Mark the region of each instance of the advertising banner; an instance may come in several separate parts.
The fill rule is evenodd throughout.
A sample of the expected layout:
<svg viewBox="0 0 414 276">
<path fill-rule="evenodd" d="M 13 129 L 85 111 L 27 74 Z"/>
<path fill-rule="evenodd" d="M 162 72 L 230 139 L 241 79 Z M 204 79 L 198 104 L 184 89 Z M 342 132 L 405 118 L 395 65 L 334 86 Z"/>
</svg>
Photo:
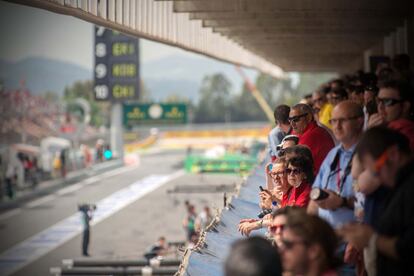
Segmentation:
<svg viewBox="0 0 414 276">
<path fill-rule="evenodd" d="M 187 108 L 186 104 L 182 103 L 171 103 L 165 104 L 149 103 L 147 104 L 124 104 L 123 109 L 123 117 L 124 125 L 128 127 L 139 125 L 181 124 L 185 124 L 187 121 Z"/>
</svg>

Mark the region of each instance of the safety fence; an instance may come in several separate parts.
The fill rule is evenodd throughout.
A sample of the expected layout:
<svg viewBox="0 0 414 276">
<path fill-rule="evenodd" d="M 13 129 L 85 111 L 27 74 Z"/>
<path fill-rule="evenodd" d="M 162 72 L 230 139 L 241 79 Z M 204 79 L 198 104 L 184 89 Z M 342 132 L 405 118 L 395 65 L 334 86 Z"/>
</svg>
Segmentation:
<svg viewBox="0 0 414 276">
<path fill-rule="evenodd" d="M 236 240 L 242 238 L 237 228 L 239 221 L 244 218 L 255 218 L 260 211 L 258 198 L 259 186 L 265 184 L 264 163 L 255 168 L 240 188 L 238 196 L 233 198 L 222 212 L 218 221 L 214 222 L 208 227 L 206 232 L 202 234 L 200 241 L 195 248 L 190 251 L 186 252 L 178 274 L 192 276 L 196 275 L 211 276 L 219 276 L 224 275 L 223 270 L 223 264 L 228 254 L 231 244 Z M 255 234 L 264 235 L 264 230 L 256 231 Z"/>
<path fill-rule="evenodd" d="M 177 270 L 180 263 L 180 259 L 159 259 L 155 258 L 150 260 L 145 259 L 139 260 L 120 260 L 94 259 L 90 260 L 86 259 L 81 259 L 77 260 L 69 259 L 62 261 L 62 267 L 54 267 L 50 269 L 51 275 L 59 276 L 64 275 L 150 275 L 154 276 L 159 275 L 174 275 Z"/>
</svg>

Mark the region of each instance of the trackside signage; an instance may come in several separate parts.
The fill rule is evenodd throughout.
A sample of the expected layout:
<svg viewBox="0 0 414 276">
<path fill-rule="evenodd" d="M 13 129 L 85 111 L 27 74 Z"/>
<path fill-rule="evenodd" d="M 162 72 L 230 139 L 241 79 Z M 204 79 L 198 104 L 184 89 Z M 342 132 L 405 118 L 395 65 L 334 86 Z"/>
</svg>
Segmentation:
<svg viewBox="0 0 414 276">
<path fill-rule="evenodd" d="M 165 104 L 151 103 L 153 104 L 147 103 L 149 104 L 123 104 L 123 122 L 126 127 L 130 127 L 138 125 L 150 125 L 175 124 L 185 124 L 187 121 L 187 108 L 186 104 L 182 103 L 171 103 Z"/>
</svg>

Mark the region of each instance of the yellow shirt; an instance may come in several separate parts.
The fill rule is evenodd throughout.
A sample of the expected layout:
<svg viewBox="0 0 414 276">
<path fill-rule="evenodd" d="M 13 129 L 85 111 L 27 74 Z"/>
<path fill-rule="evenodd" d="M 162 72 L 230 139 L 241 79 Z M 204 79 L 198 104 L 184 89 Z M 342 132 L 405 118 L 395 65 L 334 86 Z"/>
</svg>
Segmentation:
<svg viewBox="0 0 414 276">
<path fill-rule="evenodd" d="M 331 120 L 331 115 L 333 107 L 331 104 L 327 103 L 321 108 L 321 109 L 319 112 L 319 122 L 324 125 L 328 127 L 330 129 L 332 128 L 331 124 L 329 122 L 330 118 Z"/>
</svg>

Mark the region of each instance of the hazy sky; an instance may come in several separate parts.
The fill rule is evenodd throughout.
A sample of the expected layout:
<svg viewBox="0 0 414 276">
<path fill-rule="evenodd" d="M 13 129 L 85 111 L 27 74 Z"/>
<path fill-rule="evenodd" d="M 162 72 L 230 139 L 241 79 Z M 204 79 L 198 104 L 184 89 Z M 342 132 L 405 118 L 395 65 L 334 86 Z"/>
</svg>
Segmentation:
<svg viewBox="0 0 414 276">
<path fill-rule="evenodd" d="M 9 61 L 16 61 L 32 56 L 51 58 L 65 61 L 80 65 L 87 68 L 92 69 L 93 65 L 93 25 L 85 21 L 69 16 L 65 16 L 43 10 L 11 3 L 0 1 L 0 33 L 1 37 L 0 50 L 0 58 Z M 141 39 L 141 60 L 143 63 L 170 55 L 185 55 L 197 58 L 199 55 L 176 48 Z"/>
</svg>

